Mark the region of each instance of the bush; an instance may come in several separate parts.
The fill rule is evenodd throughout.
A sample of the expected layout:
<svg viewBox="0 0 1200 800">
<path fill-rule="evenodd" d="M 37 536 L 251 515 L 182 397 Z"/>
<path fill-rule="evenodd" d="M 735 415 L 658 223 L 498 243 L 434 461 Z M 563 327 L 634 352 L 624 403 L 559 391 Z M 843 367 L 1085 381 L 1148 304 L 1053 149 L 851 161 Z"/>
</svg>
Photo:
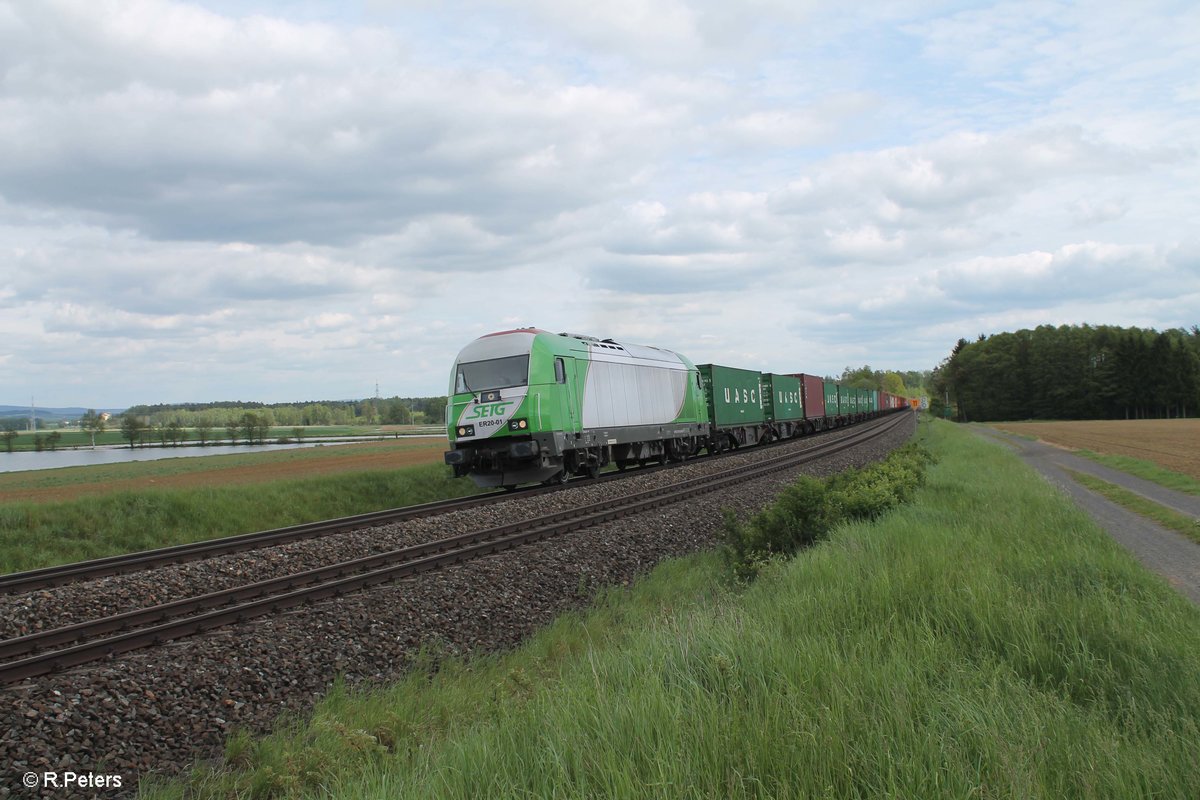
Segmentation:
<svg viewBox="0 0 1200 800">
<path fill-rule="evenodd" d="M 930 453 L 917 445 L 908 444 L 892 452 L 885 460 L 861 469 L 847 470 L 824 481 L 806 476 L 785 490 L 773 505 L 744 523 L 739 523 L 731 512 L 726 512 L 723 537 L 723 555 L 733 577 L 738 580 L 749 580 L 756 576 L 764 564 L 827 538 L 833 527 L 843 521 L 876 518 L 909 500 L 924 480 L 924 468 L 934 460 Z"/>
</svg>

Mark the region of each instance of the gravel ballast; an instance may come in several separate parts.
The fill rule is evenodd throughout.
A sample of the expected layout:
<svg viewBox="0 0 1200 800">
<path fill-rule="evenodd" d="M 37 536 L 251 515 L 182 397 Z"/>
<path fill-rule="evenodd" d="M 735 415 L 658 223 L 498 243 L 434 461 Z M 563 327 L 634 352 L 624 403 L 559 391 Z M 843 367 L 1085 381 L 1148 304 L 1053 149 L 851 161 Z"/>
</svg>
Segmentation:
<svg viewBox="0 0 1200 800">
<path fill-rule="evenodd" d="M 765 507 L 799 474 L 826 475 L 877 460 L 910 437 L 915 426 L 912 415 L 877 440 L 809 464 L 651 512 L 555 537 L 541 542 L 341 598 L 16 685 L 4 687 L 5 732 L 0 739 L 0 762 L 12 777 L 27 771 L 68 770 L 122 775 L 122 793 L 132 792 L 139 776 L 149 770 L 169 773 L 222 753 L 226 737 L 234 728 L 265 732 L 282 712 L 305 713 L 339 675 L 350 684 L 387 681 L 401 674 L 423 645 L 450 656 L 511 648 L 564 611 L 585 605 L 598 587 L 627 584 L 661 561 L 714 546 L 720 533 L 723 509 L 730 508 L 743 518 Z M 11 609 L 26 601 L 30 609 L 66 605 L 68 597 L 102 596 L 72 613 L 95 614 L 94 608 L 143 603 L 146 593 L 176 600 L 182 591 L 211 591 L 230 575 L 245 583 L 247 569 L 260 581 L 276 561 L 284 573 L 313 558 L 311 566 L 445 536 L 455 532 L 537 516 L 563 504 L 586 505 L 618 491 L 630 493 L 698 474 L 707 467 L 700 459 L 677 469 L 464 511 L 331 537 L 287 546 L 123 576 L 6 599 Z M 33 796 L 17 779 L 0 786 L 0 796 Z M 20 625 L 48 625 L 31 609 Z M 119 792 L 97 789 L 96 796 L 113 797 Z M 750 451 L 736 459 L 756 460 Z"/>
</svg>

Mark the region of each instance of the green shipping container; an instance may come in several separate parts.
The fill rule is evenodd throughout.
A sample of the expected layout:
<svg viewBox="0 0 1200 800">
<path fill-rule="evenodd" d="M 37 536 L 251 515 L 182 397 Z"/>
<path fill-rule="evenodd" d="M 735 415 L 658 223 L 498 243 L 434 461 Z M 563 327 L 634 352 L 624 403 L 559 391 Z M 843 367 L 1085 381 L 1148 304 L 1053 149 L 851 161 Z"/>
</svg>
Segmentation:
<svg viewBox="0 0 1200 800">
<path fill-rule="evenodd" d="M 763 374 L 763 387 L 762 391 L 764 410 L 767 416 L 774 421 L 783 421 L 800 420 L 804 418 L 800 380 L 789 375 Z"/>
<path fill-rule="evenodd" d="M 765 421 L 761 393 L 761 377 L 760 372 L 708 364 L 698 365 L 707 394 L 710 416 L 714 425 L 721 427 L 748 424 L 759 424 Z"/>
<path fill-rule="evenodd" d="M 838 389 L 837 384 L 829 381 L 824 382 L 825 412 L 827 417 L 835 417 L 842 413 L 841 409 Z"/>
</svg>

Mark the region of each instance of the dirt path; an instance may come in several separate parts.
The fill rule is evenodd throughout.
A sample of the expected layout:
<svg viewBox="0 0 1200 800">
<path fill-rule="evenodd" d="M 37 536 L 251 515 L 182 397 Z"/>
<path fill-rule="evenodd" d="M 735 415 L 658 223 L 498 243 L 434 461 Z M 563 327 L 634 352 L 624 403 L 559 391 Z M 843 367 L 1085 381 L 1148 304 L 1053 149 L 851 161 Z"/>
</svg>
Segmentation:
<svg viewBox="0 0 1200 800">
<path fill-rule="evenodd" d="M 1065 492 L 1104 529 L 1145 565 L 1165 578 L 1172 586 L 1194 602 L 1200 605 L 1200 545 L 1173 531 L 1167 530 L 1087 489 L 1075 481 L 1066 470 L 1070 469 L 1095 476 L 1152 500 L 1183 514 L 1200 518 L 1200 497 L 1184 494 L 1109 468 L 1045 443 L 1031 441 L 986 427 L 974 427 L 975 433 L 1009 446 L 1028 464 Z"/>
</svg>

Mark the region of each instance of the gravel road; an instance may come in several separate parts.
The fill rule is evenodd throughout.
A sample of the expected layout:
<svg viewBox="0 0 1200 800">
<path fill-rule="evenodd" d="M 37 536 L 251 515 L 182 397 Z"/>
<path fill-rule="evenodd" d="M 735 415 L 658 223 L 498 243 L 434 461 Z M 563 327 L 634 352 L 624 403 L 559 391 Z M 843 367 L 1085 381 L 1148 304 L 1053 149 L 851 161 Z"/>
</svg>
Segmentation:
<svg viewBox="0 0 1200 800">
<path fill-rule="evenodd" d="M 1200 605 L 1200 545 L 1175 532 L 1164 528 L 1118 505 L 1080 485 L 1066 470 L 1089 474 L 1129 490 L 1187 516 L 1200 518 L 1200 497 L 1180 493 L 1122 472 L 1114 470 L 1055 446 L 1029 440 L 987 427 L 977 426 L 973 428 L 977 434 L 1009 446 L 1024 461 L 1069 495 L 1075 503 L 1092 516 L 1103 528 L 1146 566 L 1164 577 L 1170 585 L 1194 602 Z"/>
</svg>

